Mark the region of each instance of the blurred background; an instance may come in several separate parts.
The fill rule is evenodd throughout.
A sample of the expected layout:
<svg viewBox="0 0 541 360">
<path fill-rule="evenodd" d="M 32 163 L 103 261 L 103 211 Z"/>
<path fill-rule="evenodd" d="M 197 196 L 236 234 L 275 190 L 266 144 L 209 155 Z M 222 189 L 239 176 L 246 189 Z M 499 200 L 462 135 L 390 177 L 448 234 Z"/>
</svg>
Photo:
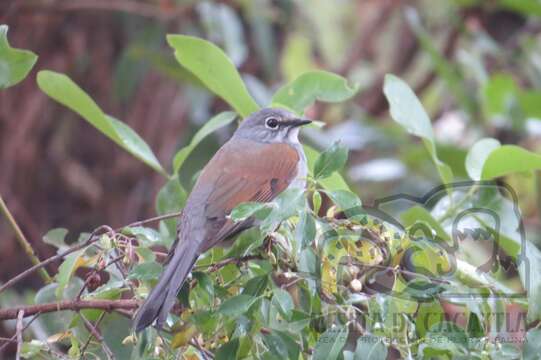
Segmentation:
<svg viewBox="0 0 541 360">
<path fill-rule="evenodd" d="M 323 149 L 339 138 L 351 149 L 346 178 L 365 203 L 400 192 L 421 196 L 439 182 L 434 166 L 422 145 L 389 120 L 388 107 L 382 91 L 383 75 L 391 72 L 405 79 L 419 96 L 433 120 L 440 159 L 451 164 L 458 178 L 466 178 L 464 158 L 472 143 L 487 135 L 508 144 L 519 144 L 531 150 L 539 149 L 541 134 L 541 76 L 541 3 L 536 0 L 415 0 L 211 1 L 160 0 L 1 0 L 0 22 L 9 25 L 9 40 L 13 47 L 30 49 L 40 57 L 31 75 L 22 83 L 0 94 L 0 192 L 42 260 L 55 252 L 40 240 L 51 227 L 69 228 L 71 239 L 104 223 L 116 227 L 155 215 L 154 197 L 165 180 L 97 132 L 75 114 L 55 103 L 37 88 L 35 73 L 46 68 L 68 74 L 108 113 L 129 124 L 147 141 L 162 163 L 169 164 L 176 149 L 186 144 L 205 120 L 228 107 L 205 90 L 174 61 L 173 52 L 164 41 L 167 33 L 193 34 L 210 40 L 224 49 L 241 72 L 253 96 L 264 106 L 277 87 L 307 70 L 318 68 L 336 72 L 362 85 L 356 98 L 342 105 L 315 105 L 307 115 L 329 124 L 323 131 L 313 129 L 304 133 L 305 142 Z M 5 222 L 0 218 L 0 283 L 30 266 Z M 518 192 L 526 226 L 532 234 L 538 229 L 537 203 L 541 201 L 535 176 L 514 175 L 507 179 Z M 235 128 L 223 129 L 204 141 L 189 159 L 180 177 L 189 189 L 194 176 Z M 20 290 L 40 285 L 38 277 L 31 277 L 18 285 Z"/>
</svg>

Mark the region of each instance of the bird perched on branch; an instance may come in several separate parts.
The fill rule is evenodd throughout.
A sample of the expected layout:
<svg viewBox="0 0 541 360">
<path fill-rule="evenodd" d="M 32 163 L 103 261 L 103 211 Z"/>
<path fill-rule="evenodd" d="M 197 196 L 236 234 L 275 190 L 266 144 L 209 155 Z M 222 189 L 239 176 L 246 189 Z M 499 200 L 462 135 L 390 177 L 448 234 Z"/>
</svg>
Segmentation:
<svg viewBox="0 0 541 360">
<path fill-rule="evenodd" d="M 236 206 L 244 202 L 269 202 L 288 187 L 304 187 L 307 173 L 306 159 L 301 145 L 298 140 L 299 127 L 311 123 L 285 110 L 267 108 L 254 113 L 243 121 L 230 140 L 220 148 L 202 171 L 188 199 L 179 221 L 179 230 L 177 238 L 170 251 L 169 260 L 158 282 L 136 314 L 134 321 L 134 327 L 137 333 L 156 321 L 156 327 L 161 328 L 174 304 L 178 293 L 200 254 L 254 225 L 253 218 L 236 223 L 227 217 Z"/>
</svg>

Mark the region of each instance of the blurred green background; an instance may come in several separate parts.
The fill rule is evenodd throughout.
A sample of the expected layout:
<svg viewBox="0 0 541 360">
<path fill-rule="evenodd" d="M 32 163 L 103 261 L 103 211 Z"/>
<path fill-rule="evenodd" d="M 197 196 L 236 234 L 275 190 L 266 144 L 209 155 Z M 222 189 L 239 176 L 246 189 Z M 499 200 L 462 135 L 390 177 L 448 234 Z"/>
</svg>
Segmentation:
<svg viewBox="0 0 541 360">
<path fill-rule="evenodd" d="M 362 86 L 355 99 L 339 105 L 316 105 L 306 114 L 327 124 L 323 131 L 311 129 L 303 134 L 304 141 L 322 150 L 339 138 L 351 149 L 345 177 L 366 205 L 378 198 L 401 192 L 421 196 L 441 181 L 423 145 L 390 120 L 382 89 L 384 73 L 394 73 L 407 81 L 421 99 L 433 122 L 440 158 L 452 166 L 457 178 L 467 178 L 463 160 L 472 144 L 483 137 L 494 137 L 504 144 L 518 144 L 530 150 L 538 151 L 541 138 L 541 81 L 541 3 L 535 0 L 470 0 L 406 1 L 394 0 L 282 1 L 80 0 L 61 1 L 3 0 L 0 4 L 0 22 L 9 25 L 11 46 L 30 49 L 40 57 L 28 80 L 0 95 L 0 192 L 42 259 L 54 252 L 40 240 L 50 228 L 65 227 L 74 235 L 105 223 L 115 227 L 154 215 L 154 197 L 165 180 L 47 97 L 36 86 L 35 73 L 44 68 L 68 74 L 107 112 L 127 123 L 143 137 L 163 163 L 169 163 L 176 150 L 187 143 L 197 129 L 213 115 L 229 107 L 200 86 L 195 78 L 178 66 L 164 40 L 167 32 L 201 36 L 221 46 L 239 69 L 255 100 L 265 105 L 278 86 L 308 70 L 317 68 L 337 72 Z M 520 173 L 506 178 L 518 193 L 529 240 L 538 243 L 540 186 L 535 176 Z M 0 219 L 0 283 L 5 281 L 29 266 L 5 223 Z M 188 190 L 197 172 L 235 129 L 231 126 L 206 139 L 190 157 L 180 176 Z M 21 290 L 41 284 L 36 276 L 21 284 Z"/>
</svg>

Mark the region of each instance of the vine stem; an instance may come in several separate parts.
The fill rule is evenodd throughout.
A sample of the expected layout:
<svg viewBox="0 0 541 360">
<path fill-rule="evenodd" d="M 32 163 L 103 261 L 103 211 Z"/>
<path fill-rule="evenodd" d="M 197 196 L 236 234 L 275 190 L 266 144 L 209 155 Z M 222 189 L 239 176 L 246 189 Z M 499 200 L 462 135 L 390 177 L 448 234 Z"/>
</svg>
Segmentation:
<svg viewBox="0 0 541 360">
<path fill-rule="evenodd" d="M 0 196 L 0 210 L 6 219 L 15 234 L 16 238 L 26 254 L 34 266 L 40 264 L 40 260 L 36 254 L 32 246 L 26 238 L 21 229 L 13 217 L 1 195 Z M 44 282 L 48 284 L 52 282 L 52 278 L 44 267 L 39 269 L 39 273 Z"/>
</svg>

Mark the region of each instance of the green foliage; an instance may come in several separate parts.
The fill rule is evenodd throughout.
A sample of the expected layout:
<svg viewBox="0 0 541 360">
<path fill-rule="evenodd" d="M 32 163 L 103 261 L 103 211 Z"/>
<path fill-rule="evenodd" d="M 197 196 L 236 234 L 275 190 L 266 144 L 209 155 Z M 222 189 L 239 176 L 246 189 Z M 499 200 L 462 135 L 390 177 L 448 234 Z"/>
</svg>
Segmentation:
<svg viewBox="0 0 541 360">
<path fill-rule="evenodd" d="M 26 77 L 35 64 L 38 57 L 33 53 L 31 51 L 13 48 L 10 45 L 7 38 L 8 29 L 8 25 L 0 25 L 0 90 L 16 85 Z"/>
</svg>

